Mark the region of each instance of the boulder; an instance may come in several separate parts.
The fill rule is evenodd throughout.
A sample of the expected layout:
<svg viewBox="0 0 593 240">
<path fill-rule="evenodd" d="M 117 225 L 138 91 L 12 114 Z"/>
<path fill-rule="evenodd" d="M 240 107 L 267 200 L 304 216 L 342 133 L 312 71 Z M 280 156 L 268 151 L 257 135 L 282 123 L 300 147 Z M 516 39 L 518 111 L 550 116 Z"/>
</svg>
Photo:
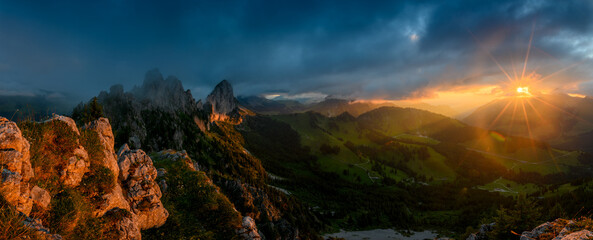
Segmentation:
<svg viewBox="0 0 593 240">
<path fill-rule="evenodd" d="M 34 186 L 31 190 L 30 194 L 34 204 L 36 204 L 42 208 L 46 209 L 51 200 L 51 196 L 50 196 L 49 192 L 37 186 Z"/>
<path fill-rule="evenodd" d="M 579 231 L 571 233 L 560 239 L 563 240 L 587 240 L 593 238 L 593 232 L 590 231 L 586 229 L 584 229 Z"/>
<path fill-rule="evenodd" d="M 254 220 L 251 217 L 247 216 L 242 218 L 242 228 L 238 229 L 237 233 L 242 239 L 251 240 L 257 239 L 261 239 L 261 237 L 258 230 Z"/>
<path fill-rule="evenodd" d="M 153 166 L 151 158 L 143 151 L 139 149 L 135 150 L 125 150 L 121 152 L 118 161 L 120 172 L 119 178 L 124 192 L 124 196 L 130 205 L 131 212 L 137 216 L 139 229 L 148 229 L 154 227 L 158 227 L 164 224 L 169 215 L 168 211 L 164 208 L 160 199 L 162 194 L 158 185 L 155 180 L 157 176 L 157 169 Z"/>
<path fill-rule="evenodd" d="M 545 233 L 550 229 L 552 229 L 554 223 L 548 222 L 541 224 L 537 227 L 535 228 L 531 231 L 527 231 L 523 232 L 520 238 L 522 240 L 535 239 L 539 237 L 541 235 Z"/>
<path fill-rule="evenodd" d="M 19 211 L 27 215 L 31 212 L 33 202 L 30 196 L 30 192 L 28 188 L 28 184 L 22 183 L 22 176 L 17 172 L 13 172 L 7 169 L 2 169 L 0 187 L 0 192 L 6 201 L 13 206 Z"/>
<path fill-rule="evenodd" d="M 547 222 L 540 225 L 535 228 L 531 231 L 527 231 L 523 232 L 520 239 L 522 240 L 541 239 L 564 240 L 570 240 L 593 239 L 593 233 L 588 229 L 581 229 L 589 224 L 581 222 L 579 221 L 590 221 L 589 219 L 579 220 L 578 221 L 562 219 L 559 218 L 551 222 Z"/>
</svg>

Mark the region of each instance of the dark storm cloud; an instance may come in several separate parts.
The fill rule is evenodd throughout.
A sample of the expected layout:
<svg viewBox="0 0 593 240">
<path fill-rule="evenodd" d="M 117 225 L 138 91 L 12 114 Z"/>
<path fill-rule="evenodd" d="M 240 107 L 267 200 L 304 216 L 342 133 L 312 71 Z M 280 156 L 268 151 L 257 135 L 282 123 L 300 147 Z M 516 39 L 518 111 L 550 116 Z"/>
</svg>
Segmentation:
<svg viewBox="0 0 593 240">
<path fill-rule="evenodd" d="M 593 5 L 587 1 L 265 1 L 69 1 L 49 2 L 0 1 L 0 93 L 43 89 L 71 92 L 87 98 L 115 83 L 123 83 L 127 89 L 142 82 L 144 72 L 156 66 L 166 75 L 175 75 L 199 97 L 203 97 L 221 79 L 229 79 L 240 95 L 280 92 L 295 94 L 313 92 L 339 96 L 371 98 L 375 97 L 390 98 L 430 95 L 432 90 L 452 88 L 462 85 L 488 83 L 504 77 L 485 53 L 490 52 L 508 69 L 513 61 L 517 66 L 523 59 L 532 26 L 535 21 L 534 54 L 530 63 L 537 66 L 551 64 L 559 66 L 593 58 L 593 14 Z M 591 79 L 591 62 L 585 61 L 572 72 L 577 82 Z"/>
</svg>

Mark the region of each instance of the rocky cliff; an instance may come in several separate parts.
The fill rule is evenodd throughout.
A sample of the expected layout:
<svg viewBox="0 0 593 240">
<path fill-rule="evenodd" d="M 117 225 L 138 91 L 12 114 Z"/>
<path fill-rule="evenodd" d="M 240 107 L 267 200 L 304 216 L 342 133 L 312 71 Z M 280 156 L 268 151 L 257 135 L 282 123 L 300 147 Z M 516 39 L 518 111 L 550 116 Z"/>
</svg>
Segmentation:
<svg viewBox="0 0 593 240">
<path fill-rule="evenodd" d="M 221 121 L 240 122 L 241 114 L 241 109 L 239 108 L 238 101 L 235 97 L 233 91 L 231 84 L 228 81 L 224 80 L 217 84 L 211 93 L 207 96 L 205 104 L 203 106 L 204 111 L 208 114 L 210 122 Z"/>
<path fill-rule="evenodd" d="M 98 101 L 103 107 L 105 116 L 111 120 L 113 129 L 118 133 L 115 140 L 118 145 L 127 144 L 131 147 L 151 151 L 157 151 L 171 146 L 176 149 L 182 149 L 186 140 L 192 141 L 193 139 L 185 130 L 182 122 L 194 122 L 207 117 L 199 108 L 190 91 L 185 90 L 181 82 L 175 76 L 170 76 L 165 79 L 156 68 L 146 73 L 143 85 L 134 87 L 130 92 L 124 92 L 123 85 L 113 85 L 108 92 L 103 90 L 97 97 Z M 169 123 L 164 126 L 154 125 L 161 120 L 165 120 Z M 155 136 L 155 132 L 165 130 L 167 134 Z"/>
<path fill-rule="evenodd" d="M 216 239 L 240 238 L 253 239 L 261 238 L 282 239 L 317 238 L 316 230 L 310 227 L 322 224 L 299 201 L 267 185 L 267 175 L 260 160 L 245 151 L 241 134 L 235 130 L 243 115 L 250 112 L 238 106 L 231 84 L 224 80 L 215 87 L 204 103 L 195 102 L 189 91 L 185 91 L 179 81 L 173 77 L 164 78 L 157 70 L 151 70 L 146 75 L 142 85 L 125 93 L 121 85 L 112 86 L 109 92 L 102 91 L 96 99 L 102 105 L 104 114 L 110 121 L 113 135 L 107 134 L 105 122 L 98 121 L 85 125 L 84 130 L 103 129 L 96 133 L 102 137 L 97 141 L 111 150 L 108 139 L 113 139 L 113 146 L 126 146 L 117 153 L 110 151 L 100 153 L 118 162 L 114 171 L 112 164 L 103 164 L 112 171 L 120 184 L 96 197 L 104 200 L 94 215 L 107 214 L 112 207 L 130 212 L 131 221 L 120 220 L 121 224 L 146 220 L 148 225 L 136 224 L 147 239 L 160 239 L 165 235 L 171 239 L 185 239 L 191 236 L 209 240 L 209 235 Z M 152 170 L 146 158 L 154 159 L 153 164 L 157 170 Z M 167 221 L 159 223 L 157 216 L 167 216 Z M 145 178 L 129 177 L 133 172 Z M 121 201 L 127 202 L 127 206 L 122 206 Z M 159 203 L 154 199 L 165 199 Z M 178 166 L 178 162 L 185 163 Z"/>
<path fill-rule="evenodd" d="M 91 122 L 79 129 L 72 119 L 62 116 L 56 116 L 44 122 L 23 122 L 18 125 L 4 118 L 0 118 L 0 163 L 2 167 L 2 181 L 0 187 L 0 194 L 5 204 L 0 204 L 1 209 L 12 209 L 22 215 L 13 215 L 12 224 L 20 222 L 27 228 L 33 229 L 29 238 L 65 239 L 75 239 L 93 236 L 103 239 L 141 239 L 140 230 L 161 226 L 167 220 L 168 214 L 160 200 L 161 195 L 159 187 L 155 181 L 156 172 L 151 159 L 141 150 L 130 150 L 122 151 L 117 158 L 114 149 L 114 137 L 108 120 L 104 118 Z"/>
</svg>

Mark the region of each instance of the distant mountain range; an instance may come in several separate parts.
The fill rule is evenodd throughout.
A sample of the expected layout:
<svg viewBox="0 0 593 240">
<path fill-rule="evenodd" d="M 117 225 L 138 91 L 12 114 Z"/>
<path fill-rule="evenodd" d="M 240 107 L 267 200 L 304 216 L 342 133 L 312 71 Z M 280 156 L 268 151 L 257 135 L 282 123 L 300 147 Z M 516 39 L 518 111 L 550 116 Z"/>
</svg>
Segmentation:
<svg viewBox="0 0 593 240">
<path fill-rule="evenodd" d="M 549 142 L 554 145 L 577 149 L 593 149 L 592 135 L 593 124 L 593 99 L 588 97 L 584 98 L 573 97 L 562 94 L 550 94 L 546 95 L 536 95 L 524 98 L 518 97 L 510 97 L 493 101 L 477 109 L 471 114 L 462 120 L 468 124 L 494 130 L 508 134 L 528 137 Z"/>
<path fill-rule="evenodd" d="M 317 112 L 329 117 L 334 117 L 346 112 L 356 117 L 371 110 L 386 106 L 399 107 L 407 107 L 425 110 L 451 117 L 458 116 L 457 112 L 448 106 L 436 106 L 421 102 L 405 103 L 395 103 L 388 101 L 378 102 L 359 100 L 352 100 L 335 98 L 329 97 L 320 102 L 308 103 L 303 103 L 293 100 L 281 100 L 269 99 L 259 96 L 239 96 L 237 99 L 241 105 L 255 112 L 262 114 L 281 114 L 301 112 L 312 111 Z"/>
</svg>

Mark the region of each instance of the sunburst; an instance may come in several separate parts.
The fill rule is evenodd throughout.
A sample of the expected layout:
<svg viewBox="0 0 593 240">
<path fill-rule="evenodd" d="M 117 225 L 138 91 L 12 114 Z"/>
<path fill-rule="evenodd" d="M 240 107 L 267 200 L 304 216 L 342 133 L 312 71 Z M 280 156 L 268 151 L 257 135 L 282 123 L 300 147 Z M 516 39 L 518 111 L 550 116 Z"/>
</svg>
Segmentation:
<svg viewBox="0 0 593 240">
<path fill-rule="evenodd" d="M 526 129 L 534 151 L 536 150 L 536 145 L 533 131 L 533 125 L 529 118 L 528 111 L 535 113 L 535 116 L 543 123 L 550 123 L 535 106 L 532 101 L 538 101 L 553 109 L 576 119 L 587 122 L 583 119 L 537 96 L 535 90 L 530 88 L 541 82 L 555 77 L 560 73 L 568 70 L 580 64 L 576 63 L 562 68 L 550 74 L 543 76 L 537 74 L 535 70 L 530 70 L 528 65 L 534 37 L 535 29 L 535 21 L 532 26 L 531 32 L 520 74 L 513 61 L 511 60 L 512 76 L 486 48 L 482 47 L 476 36 L 469 32 L 480 47 L 496 65 L 500 71 L 506 78 L 501 84 L 507 89 L 511 90 L 509 100 L 503 108 L 488 125 L 488 129 L 492 129 L 495 125 L 507 111 L 511 111 L 511 121 L 507 130 L 507 135 L 517 134 L 514 128 L 515 122 L 523 122 L 525 126 L 515 126 L 516 127 Z M 548 147 L 547 152 L 557 167 L 556 158 Z M 480 145 L 482 140 L 475 144 Z M 488 138 L 479 138 L 483 140 Z M 537 161 L 537 159 L 532 160 Z"/>
</svg>

